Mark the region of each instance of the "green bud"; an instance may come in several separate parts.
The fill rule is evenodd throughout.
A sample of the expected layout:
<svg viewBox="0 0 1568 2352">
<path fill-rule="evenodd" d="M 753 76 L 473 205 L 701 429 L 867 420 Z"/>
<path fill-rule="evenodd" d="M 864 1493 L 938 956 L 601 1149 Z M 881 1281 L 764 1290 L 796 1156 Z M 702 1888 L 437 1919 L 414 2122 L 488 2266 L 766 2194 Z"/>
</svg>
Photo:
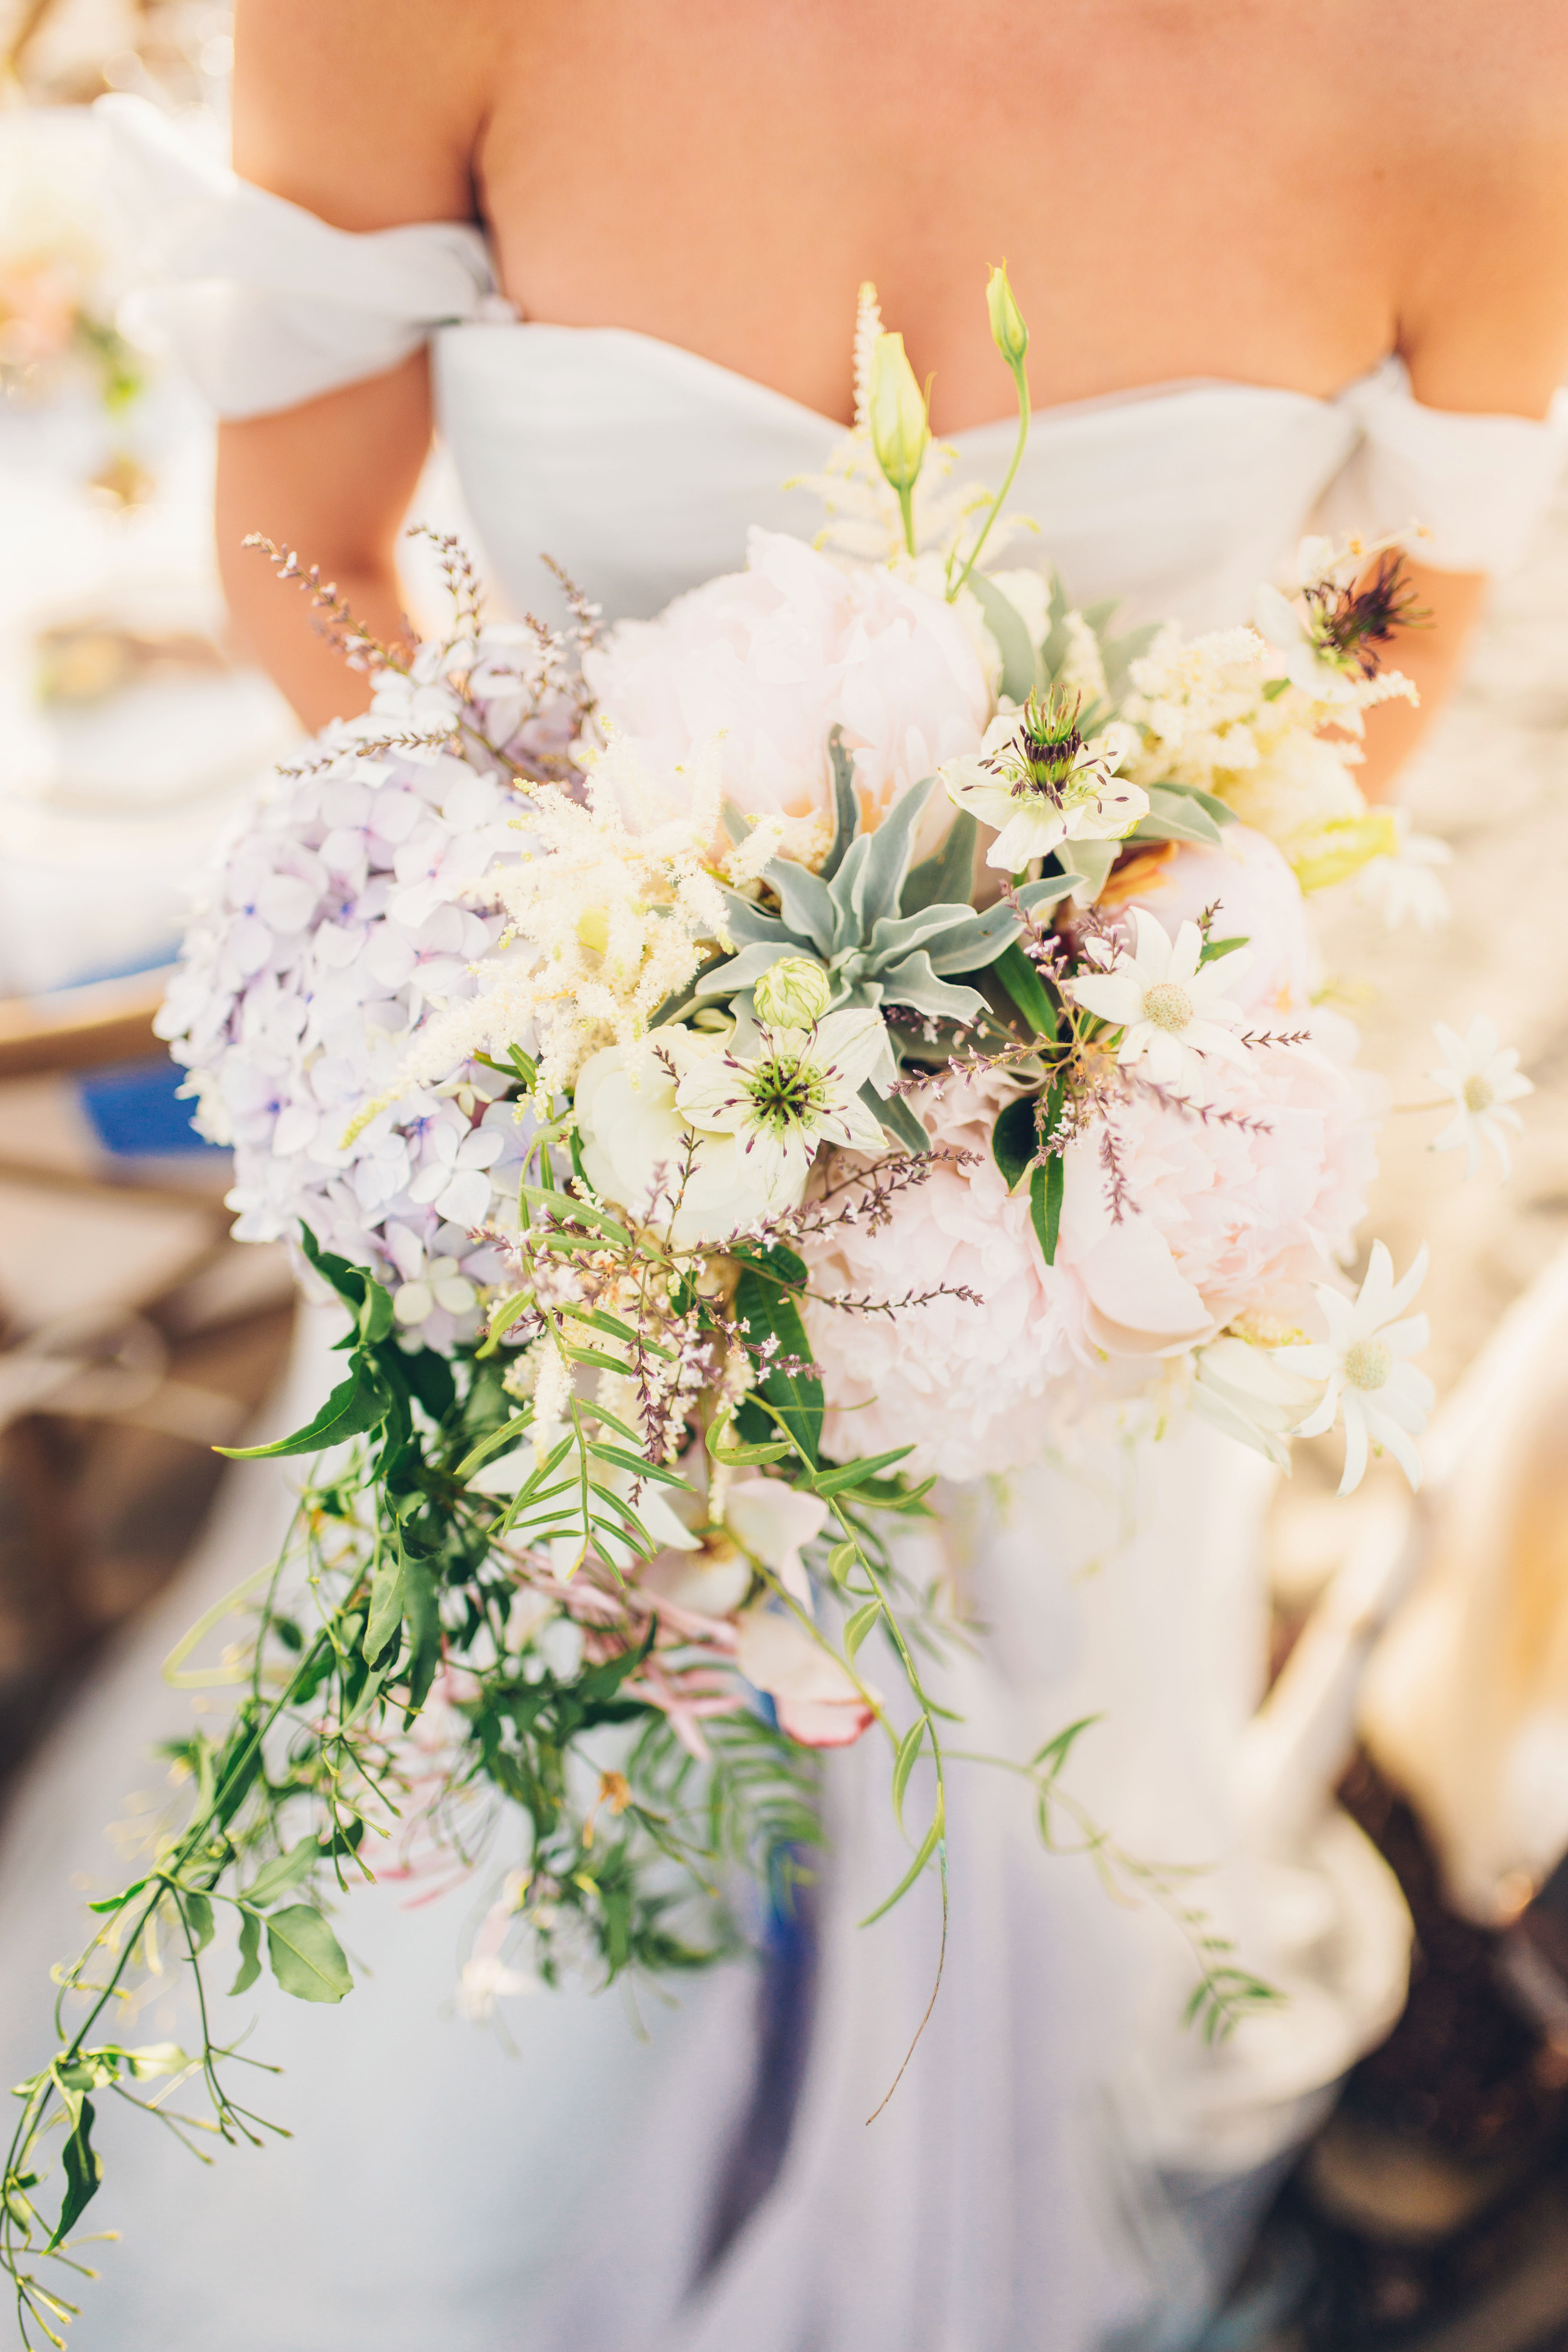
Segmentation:
<svg viewBox="0 0 1568 2352">
<path fill-rule="evenodd" d="M 1020 367 L 1028 348 L 1028 331 L 1008 281 L 1006 267 L 1005 263 L 992 269 L 987 288 L 987 300 L 991 330 L 997 349 L 1011 369 Z"/>
<path fill-rule="evenodd" d="M 827 1010 L 832 992 L 830 979 L 821 965 L 805 957 L 786 957 L 774 963 L 755 983 L 753 993 L 754 1013 L 760 1024 L 771 1028 L 811 1029 Z"/>
<path fill-rule="evenodd" d="M 872 353 L 868 404 L 868 423 L 877 460 L 890 487 L 902 498 L 910 491 L 920 473 L 930 435 L 925 402 L 906 354 L 901 334 L 884 332 L 878 336 Z"/>
</svg>

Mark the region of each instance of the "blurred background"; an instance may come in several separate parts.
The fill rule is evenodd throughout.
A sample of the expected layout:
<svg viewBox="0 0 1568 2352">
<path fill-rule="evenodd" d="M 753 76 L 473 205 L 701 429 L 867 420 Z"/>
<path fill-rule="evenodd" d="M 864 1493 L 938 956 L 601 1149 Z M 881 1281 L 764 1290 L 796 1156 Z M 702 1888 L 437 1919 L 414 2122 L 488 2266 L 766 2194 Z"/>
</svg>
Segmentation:
<svg viewBox="0 0 1568 2352">
<path fill-rule="evenodd" d="M 182 116 L 221 153 L 231 44 L 221 0 L 0 0 L 0 1790 L 104 1647 L 173 1577 L 212 1503 L 221 1466 L 211 1446 L 242 1438 L 280 1373 L 292 1320 L 283 1254 L 226 1240 L 226 1155 L 198 1144 L 151 1027 L 193 877 L 253 780 L 297 739 L 292 714 L 232 644 L 216 580 L 208 513 L 214 435 L 201 406 L 136 340 L 132 277 L 89 104 L 106 89 L 136 90 Z M 1472 2352 L 1553 2352 L 1568 2344 L 1568 1930 L 1550 1869 L 1521 1885 L 1515 1916 L 1478 1924 L 1451 1908 L 1417 1817 L 1349 1730 L 1359 1633 L 1338 1649 L 1344 1801 L 1397 1874 L 1416 1927 L 1411 2001 L 1280 2193 L 1211 2350 L 1417 2346 Z M 1489 1013 L 1536 1085 L 1511 1185 L 1430 1153 L 1431 1118 L 1390 1118 L 1371 1224 L 1405 1265 L 1423 1235 L 1432 1244 L 1430 1371 L 1453 1392 L 1489 1332 L 1568 1243 L 1568 956 L 1557 952 L 1568 848 L 1568 494 L 1521 572 L 1494 593 L 1462 688 L 1408 781 L 1415 825 L 1451 846 L 1449 924 L 1387 932 L 1353 898 L 1323 908 L 1328 972 L 1366 1028 L 1368 1061 L 1392 1077 L 1396 1103 L 1430 1100 L 1431 1024 Z M 1394 1496 L 1384 1466 L 1351 1507 L 1333 1502 L 1337 1464 L 1306 1447 L 1272 1526 L 1276 1670 L 1345 1616 L 1346 1567 L 1380 1541 Z M 1518 1966 L 1522 1933 L 1548 1972 Z"/>
</svg>

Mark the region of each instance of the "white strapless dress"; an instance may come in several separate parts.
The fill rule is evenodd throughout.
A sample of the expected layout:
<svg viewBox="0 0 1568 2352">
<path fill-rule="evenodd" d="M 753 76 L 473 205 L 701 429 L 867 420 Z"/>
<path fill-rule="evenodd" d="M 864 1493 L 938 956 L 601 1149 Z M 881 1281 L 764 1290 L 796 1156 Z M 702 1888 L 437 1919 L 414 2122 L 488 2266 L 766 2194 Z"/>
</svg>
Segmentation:
<svg viewBox="0 0 1568 2352">
<path fill-rule="evenodd" d="M 931 1884 L 870 1932 L 854 1925 L 903 1870 L 874 1757 L 827 1760 L 831 1848 L 809 1937 L 761 1974 L 739 1966 L 637 2004 L 570 1993 L 510 2003 L 515 2055 L 447 2015 L 462 1896 L 415 1911 L 390 1887 L 355 1897 L 342 1926 L 363 1982 L 341 2012 L 267 2000 L 254 2049 L 288 2070 L 258 2103 L 300 2136 L 202 2172 L 151 2126 L 103 2130 L 110 2180 L 93 2219 L 125 2232 L 85 2296 L 79 2352 L 1073 2352 L 1189 2344 L 1249 2213 L 1340 2074 L 1402 2000 L 1405 1923 L 1379 1863 L 1327 1807 L 1305 1844 L 1284 1857 L 1251 1844 L 1238 1759 L 1266 1670 L 1258 1533 L 1272 1474 L 1199 1423 L 1157 1446 L 1116 1443 L 1014 1481 L 1007 1504 L 958 1497 L 939 1538 L 968 1579 L 986 1640 L 949 1678 L 965 1747 L 1018 1758 L 1080 1715 L 1105 1718 L 1082 1742 L 1070 1784 L 1127 1848 L 1154 1862 L 1207 1865 L 1191 1895 L 1290 2001 L 1211 2053 L 1180 2027 L 1192 1959 L 1157 1908 L 1113 1905 L 1085 1862 L 1041 1853 L 1026 1789 L 982 1766 L 954 1768 L 951 1822 L 953 1922 L 943 1994 L 894 2101 L 868 2129 L 931 1993 L 938 1927 Z M 812 502 L 779 485 L 822 462 L 840 428 L 723 368 L 637 334 L 521 322 L 497 296 L 482 236 L 458 223 L 349 236 L 201 161 L 139 100 L 104 101 L 162 281 L 146 308 L 224 415 L 279 409 L 433 347 L 440 430 L 492 575 L 517 605 L 541 605 L 547 550 L 616 617 L 649 614 L 682 588 L 742 563 L 749 522 L 811 532 Z M 1016 495 L 1079 602 L 1120 593 L 1130 616 L 1232 623 L 1309 522 L 1377 531 L 1422 520 L 1426 562 L 1489 571 L 1515 560 L 1552 488 L 1562 445 L 1558 425 L 1424 409 L 1392 360 L 1332 401 L 1228 382 L 1173 384 L 1038 415 Z M 112 1867 L 100 1829 L 179 1710 L 154 1665 L 184 1622 L 264 1558 L 288 1507 L 279 1467 L 234 1472 L 203 1554 L 40 1761 L 16 1807 L 0 1876 L 0 2056 L 14 2081 L 47 2050 L 47 1964 L 79 1941 L 79 1886 Z M 956 436 L 968 471 L 997 478 L 1013 434 L 1002 424 Z M 321 1379 L 308 1336 L 296 1386 Z"/>
</svg>

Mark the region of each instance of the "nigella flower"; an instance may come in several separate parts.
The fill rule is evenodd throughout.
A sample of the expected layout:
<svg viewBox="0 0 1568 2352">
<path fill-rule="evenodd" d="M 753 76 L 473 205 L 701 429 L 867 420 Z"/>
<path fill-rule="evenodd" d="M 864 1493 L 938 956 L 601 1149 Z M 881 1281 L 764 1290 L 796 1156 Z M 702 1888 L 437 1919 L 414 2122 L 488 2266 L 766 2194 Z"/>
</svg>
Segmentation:
<svg viewBox="0 0 1568 2352">
<path fill-rule="evenodd" d="M 1253 961 L 1249 950 L 1237 950 L 1203 962 L 1204 937 L 1195 922 L 1183 921 L 1173 940 L 1155 919 L 1140 907 L 1133 910 L 1137 935 L 1136 953 L 1121 950 L 1109 971 L 1081 975 L 1067 985 L 1075 1003 L 1123 1031 L 1117 1056 L 1122 1066 L 1141 1066 L 1152 1081 L 1187 1093 L 1201 1080 L 1201 1056 L 1211 1055 L 1245 1065 L 1247 1051 L 1236 1034 L 1246 1019 L 1243 1009 L 1226 996 L 1226 987 L 1245 975 Z"/>
<path fill-rule="evenodd" d="M 754 1159 L 763 1188 L 772 1200 L 798 1200 L 819 1144 L 831 1141 L 878 1154 L 885 1149 L 881 1122 L 858 1097 L 886 1051 L 886 1027 L 879 1013 L 865 1007 L 829 1013 L 811 1030 L 762 1030 L 760 1054 L 745 1059 L 726 1052 L 700 1062 L 681 1079 L 675 1099 L 682 1114 L 698 1129 L 734 1134 L 743 1153 Z"/>
<path fill-rule="evenodd" d="M 1477 1174 L 1482 1139 L 1491 1146 L 1505 1179 L 1511 1171 L 1505 1129 L 1521 1130 L 1522 1121 L 1511 1103 L 1534 1090 L 1531 1082 L 1520 1074 L 1518 1048 L 1499 1049 L 1496 1025 L 1487 1017 L 1477 1015 L 1463 1038 L 1444 1024 L 1435 1024 L 1434 1031 L 1444 1055 L 1443 1066 L 1426 1074 L 1457 1105 L 1456 1117 L 1432 1142 L 1433 1150 L 1467 1150 L 1467 1179 Z"/>
<path fill-rule="evenodd" d="M 1128 834 L 1149 811 L 1148 794 L 1116 772 L 1140 748 L 1135 731 L 1117 722 L 1087 741 L 1079 730 L 1079 700 L 1055 688 L 1044 698 L 1031 693 L 1022 710 L 1005 713 L 990 722 L 979 751 L 948 761 L 938 772 L 951 800 L 998 834 L 985 854 L 987 865 L 1013 874 L 1073 839 L 1118 839 Z"/>
<path fill-rule="evenodd" d="M 1395 1285 L 1387 1246 L 1373 1243 L 1368 1270 L 1357 1297 L 1352 1300 L 1327 1285 L 1315 1286 L 1328 1326 L 1327 1342 L 1287 1347 L 1275 1351 L 1275 1361 L 1286 1370 L 1326 1384 L 1321 1402 L 1293 1433 L 1304 1436 L 1323 1433 L 1343 1418 L 1346 1445 L 1341 1496 L 1358 1486 L 1366 1468 L 1369 1444 L 1393 1453 L 1414 1489 L 1421 1485 L 1422 1465 L 1413 1439 L 1422 1432 L 1436 1397 L 1431 1381 L 1406 1360 L 1426 1345 L 1429 1327 L 1425 1314 L 1405 1318 L 1404 1311 L 1418 1289 L 1426 1271 L 1427 1253 L 1424 1244 L 1403 1280 Z"/>
</svg>

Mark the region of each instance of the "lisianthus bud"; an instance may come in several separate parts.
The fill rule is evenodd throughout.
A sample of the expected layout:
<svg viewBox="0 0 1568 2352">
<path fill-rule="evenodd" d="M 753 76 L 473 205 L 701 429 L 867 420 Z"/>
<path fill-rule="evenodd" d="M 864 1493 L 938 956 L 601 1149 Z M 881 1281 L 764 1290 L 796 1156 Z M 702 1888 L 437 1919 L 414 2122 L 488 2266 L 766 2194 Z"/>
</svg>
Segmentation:
<svg viewBox="0 0 1568 2352">
<path fill-rule="evenodd" d="M 1021 364 L 1028 347 L 1028 331 L 1009 283 L 1005 264 L 993 268 L 987 288 L 987 299 L 991 329 L 996 348 L 1011 368 Z"/>
<path fill-rule="evenodd" d="M 872 353 L 868 405 L 869 428 L 878 462 L 889 485 L 901 496 L 910 491 L 921 471 L 930 435 L 925 402 L 904 350 L 901 333 L 879 333 Z"/>
<path fill-rule="evenodd" d="M 827 973 L 821 965 L 805 957 L 786 957 L 774 963 L 755 983 L 752 999 L 758 1023 L 771 1028 L 811 1029 L 826 1012 L 833 990 Z"/>
</svg>

